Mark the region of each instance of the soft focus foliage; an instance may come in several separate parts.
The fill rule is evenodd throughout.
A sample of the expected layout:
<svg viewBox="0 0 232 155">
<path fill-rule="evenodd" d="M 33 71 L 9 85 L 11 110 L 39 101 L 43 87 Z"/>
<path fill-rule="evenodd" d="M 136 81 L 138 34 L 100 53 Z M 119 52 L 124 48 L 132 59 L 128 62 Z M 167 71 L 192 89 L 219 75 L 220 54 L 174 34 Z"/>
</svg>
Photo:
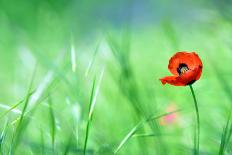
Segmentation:
<svg viewBox="0 0 232 155">
<path fill-rule="evenodd" d="M 232 20 L 231 15 L 232 5 L 230 1 L 211 1 L 207 0 L 199 2 L 187 0 L 134 1 L 130 0 L 109 1 L 105 0 L 91 1 L 80 0 L 76 1 L 56 0 L 0 0 L 0 117 L 1 121 L 0 130 L 0 149 L 2 154 L 25 154 L 82 154 L 86 143 L 86 154 L 109 155 L 115 153 L 126 155 L 180 155 L 191 154 L 194 148 L 193 143 L 194 136 L 195 114 L 193 100 L 189 88 L 185 87 L 162 86 L 159 80 L 162 76 L 170 74 L 167 68 L 169 58 L 177 51 L 196 51 L 201 58 L 204 66 L 202 77 L 193 85 L 199 105 L 201 125 L 200 144 L 200 154 L 205 155 L 223 154 L 227 155 L 232 154 L 231 125 L 232 85 L 230 81 L 232 76 L 231 64 L 232 54 Z M 175 110 L 179 112 L 164 115 Z M 88 123 L 88 133 L 86 129 Z"/>
</svg>

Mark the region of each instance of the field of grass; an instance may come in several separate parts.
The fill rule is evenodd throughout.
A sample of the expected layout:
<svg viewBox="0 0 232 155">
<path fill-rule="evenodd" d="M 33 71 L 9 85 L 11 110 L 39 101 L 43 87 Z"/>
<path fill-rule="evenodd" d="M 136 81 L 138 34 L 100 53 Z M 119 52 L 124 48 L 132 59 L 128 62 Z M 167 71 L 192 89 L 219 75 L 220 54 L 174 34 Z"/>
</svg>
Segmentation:
<svg viewBox="0 0 232 155">
<path fill-rule="evenodd" d="M 25 155 L 54 155 L 109 155 L 113 154 L 124 155 L 182 155 L 197 154 L 195 142 L 196 117 L 193 97 L 188 86 L 180 87 L 162 84 L 159 79 L 171 74 L 168 69 L 168 62 L 171 56 L 179 51 L 196 51 L 203 62 L 203 72 L 201 78 L 192 85 L 197 99 L 200 118 L 200 139 L 199 155 L 232 155 L 232 85 L 231 81 L 232 75 L 232 18 L 230 17 L 232 6 L 230 2 L 205 1 L 201 3 L 187 1 L 183 1 L 179 4 L 175 1 L 148 1 L 144 2 L 122 1 L 111 2 L 104 0 L 90 2 L 82 0 L 78 1 L 51 0 L 33 1 L 25 0 L 16 2 L 3 0 L 0 3 L 0 117 L 0 153 L 4 155 L 8 154 Z"/>
</svg>

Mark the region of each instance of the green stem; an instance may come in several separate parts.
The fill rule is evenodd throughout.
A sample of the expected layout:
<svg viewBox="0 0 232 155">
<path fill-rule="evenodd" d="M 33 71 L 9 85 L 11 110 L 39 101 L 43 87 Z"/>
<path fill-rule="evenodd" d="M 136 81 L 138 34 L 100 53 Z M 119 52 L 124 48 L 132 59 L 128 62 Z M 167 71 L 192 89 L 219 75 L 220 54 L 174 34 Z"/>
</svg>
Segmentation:
<svg viewBox="0 0 232 155">
<path fill-rule="evenodd" d="M 194 102 L 196 113 L 197 124 L 196 133 L 196 137 L 195 135 L 196 139 L 194 142 L 195 142 L 195 146 L 196 150 L 194 151 L 196 155 L 199 155 L 199 144 L 200 130 L 200 120 L 198 106 L 196 98 L 192 85 L 189 85 L 191 92 Z"/>
<path fill-rule="evenodd" d="M 89 133 L 90 121 L 88 121 L 87 124 L 86 129 L 86 133 L 85 138 L 84 147 L 83 154 L 86 155 L 86 152 L 88 140 Z"/>
</svg>

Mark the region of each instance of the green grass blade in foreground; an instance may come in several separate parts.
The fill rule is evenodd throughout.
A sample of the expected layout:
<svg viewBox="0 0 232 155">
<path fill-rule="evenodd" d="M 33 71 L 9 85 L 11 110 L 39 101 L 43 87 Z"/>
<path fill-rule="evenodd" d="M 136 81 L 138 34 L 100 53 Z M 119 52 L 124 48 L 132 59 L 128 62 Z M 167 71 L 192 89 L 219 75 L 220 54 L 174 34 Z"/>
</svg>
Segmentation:
<svg viewBox="0 0 232 155">
<path fill-rule="evenodd" d="M 115 154 L 117 154 L 120 150 L 125 144 L 133 135 L 138 129 L 140 126 L 142 122 L 143 121 L 140 122 L 133 128 L 132 129 L 125 137 L 124 139 L 123 137 L 123 139 L 115 150 L 114 153 Z"/>
<path fill-rule="evenodd" d="M 199 155 L 199 144 L 200 138 L 199 140 L 200 134 L 200 118 L 199 114 L 198 105 L 194 91 L 192 85 L 189 85 L 191 92 L 194 102 L 195 109 L 196 113 L 197 124 L 196 125 L 196 130 L 194 134 L 194 153 L 195 155 Z"/>
<path fill-rule="evenodd" d="M 52 72 L 53 71 L 49 71 L 48 73 L 42 81 L 37 87 L 36 90 L 31 92 L 31 96 L 30 103 L 27 104 L 31 104 L 27 109 L 24 116 L 26 116 L 30 113 L 33 113 L 33 109 L 37 109 L 35 108 L 39 106 L 39 103 L 43 102 L 45 100 L 49 97 L 51 93 L 56 87 L 60 81 L 61 80 L 59 76 L 53 77 L 54 76 Z M 15 119 L 15 120 L 11 122 L 12 125 L 16 124 L 20 119 L 21 116 Z"/>
<path fill-rule="evenodd" d="M 21 101 L 11 107 L 9 107 L 5 105 L 1 104 L 2 108 L 4 106 L 5 109 L 6 107 L 7 111 L 5 111 L 2 115 L 1 113 L 0 119 L 1 119 L 9 113 L 12 112 L 19 114 L 21 114 L 21 111 L 17 109 L 16 109 L 19 105 L 23 103 L 23 101 Z"/>
<path fill-rule="evenodd" d="M 104 68 L 101 72 L 99 80 L 96 86 L 96 78 L 94 78 L 94 79 L 91 92 L 89 107 L 88 118 L 86 127 L 86 131 L 84 145 L 84 155 L 86 154 L 87 145 L 89 136 L 90 125 L 91 125 L 93 114 L 96 103 L 97 98 L 100 88 L 101 82 L 103 78 L 104 72 Z"/>
<path fill-rule="evenodd" d="M 12 138 L 12 142 L 13 142 L 11 149 L 13 150 L 11 150 L 14 155 L 14 152 L 17 148 L 19 141 L 21 137 L 23 126 L 23 121 L 26 111 L 28 104 L 30 100 L 30 98 L 33 93 L 30 92 L 32 92 L 32 88 L 34 80 L 36 73 L 36 66 L 33 73 L 29 86 L 26 97 L 24 103 L 24 104 L 21 115 L 20 116 L 19 121 L 16 128 L 15 132 Z"/>
<path fill-rule="evenodd" d="M 50 95 L 48 99 L 49 107 L 50 122 L 51 123 L 50 128 L 50 132 L 52 140 L 52 145 L 54 155 L 55 153 L 55 140 L 56 128 L 55 117 L 53 107 L 53 103 Z"/>
<path fill-rule="evenodd" d="M 226 125 L 224 129 L 223 128 L 223 133 L 222 133 L 220 146 L 219 151 L 219 155 L 224 155 L 226 150 L 227 145 L 229 144 L 232 133 L 232 127 L 231 116 L 231 112 L 229 116 L 230 117 L 228 117 Z"/>
<path fill-rule="evenodd" d="M 1 155 L 4 155 L 5 154 L 3 149 L 5 148 L 3 147 L 6 135 L 8 124 L 8 119 L 5 124 L 2 132 L 0 136 L 0 151 Z"/>
<path fill-rule="evenodd" d="M 223 155 L 225 150 L 225 146 L 226 140 L 228 129 L 228 123 L 224 129 L 223 128 L 223 133 L 222 133 L 220 146 L 219 151 L 219 155 Z"/>
<path fill-rule="evenodd" d="M 135 138 L 133 137 L 140 137 L 142 138 L 145 137 L 143 138 L 148 137 L 153 137 L 162 136 L 160 134 L 148 133 L 144 133 L 140 134 L 135 134 L 131 137 Z M 162 135 L 163 135 L 163 134 L 162 133 Z"/>
<path fill-rule="evenodd" d="M 134 135 L 140 127 L 142 127 L 143 124 L 150 121 L 155 120 L 168 115 L 175 113 L 180 111 L 181 110 L 178 110 L 174 111 L 167 113 L 157 116 L 152 116 L 145 120 L 142 120 L 133 127 L 130 131 L 123 139 L 116 148 L 114 152 L 114 154 L 117 154 L 121 149 L 129 140 L 130 138 L 134 136 Z"/>
<path fill-rule="evenodd" d="M 68 139 L 68 141 L 66 145 L 65 146 L 63 155 L 68 155 L 70 150 L 73 139 L 73 135 L 71 134 Z"/>
<path fill-rule="evenodd" d="M 41 146 L 41 155 L 44 155 L 45 153 L 45 146 L 44 133 L 42 129 L 40 129 L 40 136 L 41 144 L 40 142 Z"/>
<path fill-rule="evenodd" d="M 7 109 L 7 111 L 5 111 L 1 116 L 0 114 L 0 119 L 1 119 L 9 113 L 12 112 L 18 114 L 20 114 L 21 116 L 22 113 L 23 112 L 18 109 L 16 109 L 17 107 L 25 101 L 25 99 L 24 99 L 20 101 L 11 107 L 7 106 L 8 105 L 2 104 L 0 102 L 0 107 L 5 108 L 3 109 Z M 33 93 L 32 91 L 30 95 L 34 94 Z"/>
<path fill-rule="evenodd" d="M 85 73 L 86 78 L 88 76 L 93 65 L 95 61 L 98 51 L 100 44 L 101 43 L 99 43 L 96 48 L 94 52 L 93 56 L 89 63 Z"/>
<path fill-rule="evenodd" d="M 71 52 L 70 50 L 71 54 L 70 52 L 71 58 L 72 71 L 75 72 L 76 70 L 76 52 L 75 48 L 73 44 L 71 44 Z"/>
</svg>

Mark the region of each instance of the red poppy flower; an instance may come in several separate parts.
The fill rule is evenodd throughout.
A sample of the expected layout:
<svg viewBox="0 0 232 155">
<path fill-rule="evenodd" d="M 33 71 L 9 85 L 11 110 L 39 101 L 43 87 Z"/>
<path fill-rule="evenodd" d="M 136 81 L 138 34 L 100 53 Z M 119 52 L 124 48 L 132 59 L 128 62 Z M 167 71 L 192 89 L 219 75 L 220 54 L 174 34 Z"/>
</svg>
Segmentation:
<svg viewBox="0 0 232 155">
<path fill-rule="evenodd" d="M 167 76 L 160 79 L 163 85 L 167 83 L 176 86 L 184 86 L 192 84 L 201 77 L 202 69 L 203 66 L 201 60 L 198 55 L 194 52 L 188 52 L 182 51 L 184 52 L 177 52 L 169 61 L 168 69 L 169 69 L 172 74 L 174 74 L 174 76 Z"/>
</svg>

